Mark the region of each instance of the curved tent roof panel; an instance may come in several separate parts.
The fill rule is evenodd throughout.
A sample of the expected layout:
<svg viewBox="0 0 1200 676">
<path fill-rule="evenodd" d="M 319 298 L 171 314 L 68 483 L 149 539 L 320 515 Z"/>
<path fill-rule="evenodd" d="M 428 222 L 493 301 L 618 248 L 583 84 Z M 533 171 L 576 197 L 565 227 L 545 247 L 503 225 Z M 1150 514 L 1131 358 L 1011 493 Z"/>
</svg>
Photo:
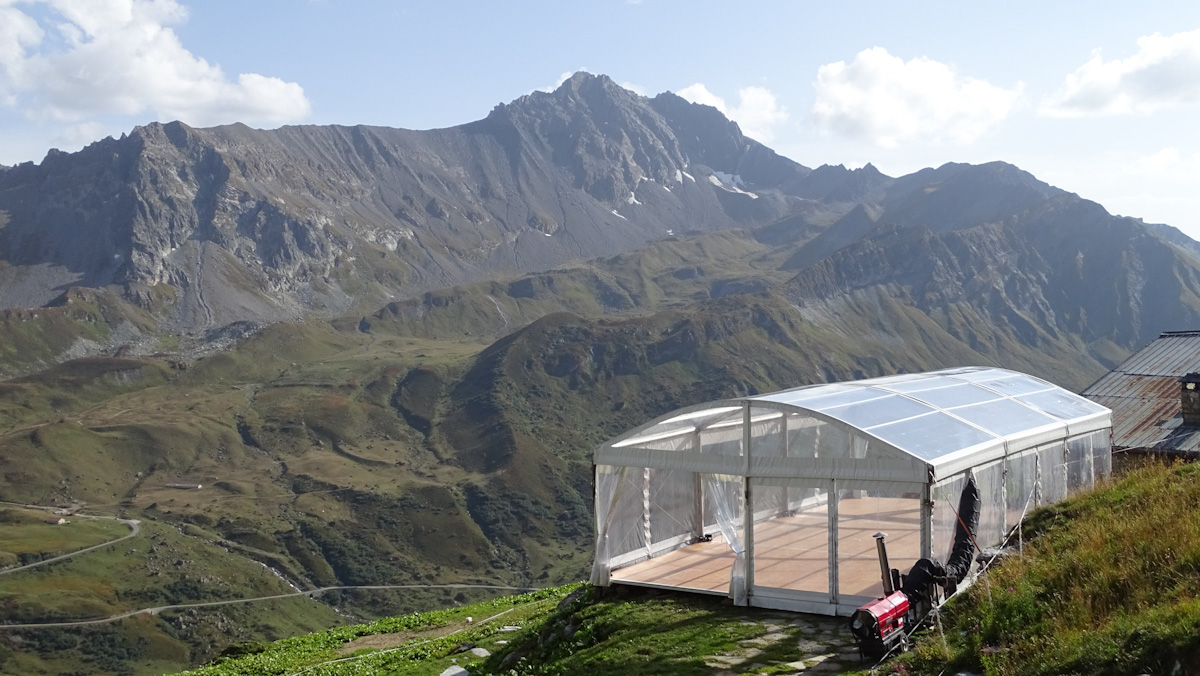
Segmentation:
<svg viewBox="0 0 1200 676">
<path fill-rule="evenodd" d="M 825 421 L 924 464 L 934 476 L 944 476 L 1002 455 L 1014 443 L 1025 445 L 1109 427 L 1109 409 L 1043 380 L 1001 368 L 967 367 L 865 380 L 808 386 L 755 396 L 711 402 L 681 409 L 641 426 L 602 445 L 595 453 L 596 465 L 623 464 L 629 453 L 612 453 L 617 449 L 730 454 L 727 445 L 724 451 L 711 449 L 701 438 L 723 429 L 741 428 L 749 414 L 750 425 L 790 413 Z M 648 466 L 688 469 L 685 457 L 659 457 Z"/>
</svg>

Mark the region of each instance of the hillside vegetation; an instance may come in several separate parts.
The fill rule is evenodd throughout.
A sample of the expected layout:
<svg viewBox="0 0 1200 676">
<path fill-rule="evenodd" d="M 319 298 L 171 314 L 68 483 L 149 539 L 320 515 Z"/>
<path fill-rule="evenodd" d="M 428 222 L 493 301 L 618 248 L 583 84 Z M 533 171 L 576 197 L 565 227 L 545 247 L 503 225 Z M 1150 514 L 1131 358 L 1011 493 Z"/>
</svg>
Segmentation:
<svg viewBox="0 0 1200 676">
<path fill-rule="evenodd" d="M 463 607 L 383 619 L 370 624 L 345 627 L 268 644 L 235 645 L 212 664 L 187 673 L 191 676 L 277 676 L 300 673 L 328 676 L 363 674 L 415 675 L 438 674 L 453 666 L 467 668 L 472 675 L 503 674 L 511 676 L 589 673 L 594 676 L 697 675 L 720 673 L 791 674 L 817 667 L 824 673 L 857 669 L 862 665 L 842 620 L 732 607 L 722 598 L 700 595 L 676 594 L 624 588 L 608 590 L 573 584 Z"/>
<path fill-rule="evenodd" d="M 877 667 L 860 661 L 842 620 L 732 607 L 722 599 L 707 596 L 571 585 L 471 606 L 384 620 L 264 645 L 240 646 L 210 666 L 191 673 L 197 676 L 262 676 L 297 672 L 321 674 L 435 674 L 456 663 L 474 674 L 534 675 L 588 673 L 593 675 L 684 674 L 790 674 L 816 670 L 825 673 L 932 675 L 963 672 L 1003 675 L 1134 674 L 1192 674 L 1200 655 L 1200 465 L 1147 465 L 1108 485 L 1062 503 L 1037 510 L 1025 522 L 1023 555 L 1009 558 L 943 609 L 942 627 L 924 630 L 912 652 Z M 469 653 L 471 647 L 484 647 L 488 655 Z"/>
<path fill-rule="evenodd" d="M 935 674 L 966 670 L 999 675 L 1031 675 L 1102 674 L 1116 676 L 1143 674 L 1195 674 L 1200 666 L 1200 464 L 1165 467 L 1153 464 L 1133 470 L 1115 483 L 1032 513 L 1023 526 L 1026 541 L 1023 556 L 1008 559 L 944 609 L 943 631 L 930 631 L 919 642 L 914 652 L 900 660 L 904 674 Z"/>
<path fill-rule="evenodd" d="M 5 625 L 101 618 L 144 608 L 171 604 L 220 601 L 294 592 L 285 581 L 254 560 L 161 523 L 145 521 L 139 536 L 60 562 L 0 576 L 0 613 Z M 227 642 L 282 637 L 329 627 L 344 621 L 326 604 L 301 596 L 251 604 L 225 606 L 219 612 L 185 609 L 165 611 L 154 617 L 142 615 L 112 623 L 87 626 L 5 629 L 0 642 L 0 674 L 161 674 L 186 664 L 212 659 Z M 74 551 L 129 532 L 124 525 L 72 516 L 69 525 L 4 524 L 0 547 L 20 553 L 22 561 L 36 561 L 46 555 Z M 20 510 L 7 509 L 2 513 L 12 520 Z"/>
<path fill-rule="evenodd" d="M 426 334 L 401 313 L 366 318 L 263 326 L 230 349 L 199 358 L 115 356 L 80 359 L 0 384 L 0 499 L 45 505 L 80 500 L 96 514 L 113 514 L 171 525 L 179 536 L 226 550 L 239 568 L 266 565 L 299 589 L 344 585 L 452 583 L 528 587 L 567 583 L 582 578 L 591 556 L 591 449 L 607 438 L 680 406 L 813 383 L 976 363 L 983 357 L 901 303 L 878 303 L 875 317 L 818 322 L 772 291 L 714 297 L 697 270 L 679 272 L 680 246 L 693 252 L 707 244 L 672 242 L 619 266 L 640 265 L 617 286 L 642 289 L 632 307 L 654 307 L 658 312 L 598 318 L 558 311 L 535 319 L 494 342 L 464 333 Z M 322 597 L 353 621 L 486 599 L 486 592 L 434 590 L 351 592 Z M 178 669 L 206 658 L 232 640 L 278 637 L 273 629 L 250 629 L 238 637 L 187 628 L 179 630 Z M 513 286 L 517 298 L 542 298 L 545 304 L 520 320 L 564 306 L 575 292 L 565 274 Z M 510 308 L 513 297 L 475 288 L 426 316 L 426 326 L 437 325 L 439 313 L 482 303 Z M 13 587 L 25 621 L 83 617 Z M 69 608 L 116 610 L 104 592 L 86 579 L 64 576 L 75 595 Z M 1039 351 L 1013 349 L 997 355 L 1004 365 L 1051 376 Z M 1097 363 L 1063 361 L 1052 377 L 1078 387 L 1101 373 Z M 129 576 L 129 597 L 163 588 L 155 579 Z M 52 658 L 51 647 L 29 641 L 13 653 Z M 199 610 L 213 626 L 231 623 L 229 609 Z M 173 587 L 158 602 L 202 601 Z M 673 306 L 684 285 L 705 299 Z M 204 486 L 191 492 L 171 486 L 190 483 Z"/>
</svg>

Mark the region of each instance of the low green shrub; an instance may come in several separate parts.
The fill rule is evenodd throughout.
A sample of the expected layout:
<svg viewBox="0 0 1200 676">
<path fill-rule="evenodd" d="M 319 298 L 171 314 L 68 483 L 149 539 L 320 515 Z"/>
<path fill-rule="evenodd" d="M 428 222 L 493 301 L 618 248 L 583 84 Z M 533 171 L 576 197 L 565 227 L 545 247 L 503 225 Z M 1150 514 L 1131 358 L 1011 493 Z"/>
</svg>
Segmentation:
<svg viewBox="0 0 1200 676">
<path fill-rule="evenodd" d="M 1026 543 L 1022 556 L 1007 559 L 943 609 L 942 631 L 927 630 L 912 652 L 896 661 L 908 673 L 936 674 L 946 669 L 966 669 L 991 674 L 1110 674 L 1170 673 L 1179 665 L 1188 665 L 1200 655 L 1200 465 L 1148 465 L 1133 470 L 1123 478 L 1058 504 L 1035 510 L 1022 528 Z"/>
</svg>

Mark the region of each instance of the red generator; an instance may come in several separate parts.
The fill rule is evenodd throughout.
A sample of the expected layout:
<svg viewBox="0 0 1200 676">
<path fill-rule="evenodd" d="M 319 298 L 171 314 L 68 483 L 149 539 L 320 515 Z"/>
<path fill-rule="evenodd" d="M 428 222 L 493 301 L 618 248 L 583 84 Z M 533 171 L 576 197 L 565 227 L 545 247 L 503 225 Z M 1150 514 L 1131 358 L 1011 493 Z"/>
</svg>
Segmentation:
<svg viewBox="0 0 1200 676">
<path fill-rule="evenodd" d="M 908 598 L 903 592 L 895 591 L 883 597 L 862 606 L 851 616 L 850 629 L 855 637 L 863 657 L 880 658 L 890 651 L 895 644 L 906 639 L 906 617 L 911 607 Z"/>
</svg>

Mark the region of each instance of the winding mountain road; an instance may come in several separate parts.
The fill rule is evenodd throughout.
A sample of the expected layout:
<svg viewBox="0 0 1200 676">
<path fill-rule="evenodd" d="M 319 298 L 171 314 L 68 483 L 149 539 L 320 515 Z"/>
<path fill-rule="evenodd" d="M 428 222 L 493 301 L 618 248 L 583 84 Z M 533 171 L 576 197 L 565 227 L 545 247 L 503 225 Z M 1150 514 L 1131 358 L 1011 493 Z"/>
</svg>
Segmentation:
<svg viewBox="0 0 1200 676">
<path fill-rule="evenodd" d="M 56 628 L 104 624 L 143 614 L 156 615 L 164 611 L 173 610 L 231 605 L 302 596 L 314 596 L 333 591 L 364 589 L 372 590 L 417 589 L 485 589 L 524 592 L 536 591 L 536 588 L 500 585 L 451 584 L 407 584 L 403 585 L 369 585 L 324 587 L 312 590 L 252 598 L 167 605 L 141 609 L 97 619 L 39 623 L 13 624 L 0 624 L 0 630 L 15 629 Z"/>
<path fill-rule="evenodd" d="M 29 564 L 0 570 L 0 575 L 5 575 L 64 560 L 105 547 L 112 545 L 136 536 L 140 533 L 140 521 L 138 520 L 76 514 L 76 518 L 105 519 L 113 519 L 125 524 L 131 528 L 131 532 L 124 536 L 79 550 Z"/>
<path fill-rule="evenodd" d="M 72 627 L 105 624 L 142 614 L 157 615 L 163 611 L 222 606 L 304 596 L 313 597 L 330 591 L 357 590 L 436 589 L 483 589 L 522 592 L 536 591 L 536 588 L 501 585 L 454 584 L 403 584 L 399 585 L 367 585 L 333 586 L 304 591 L 250 598 L 166 605 L 139 609 L 103 618 L 40 623 L 0 624 L 0 630 Z M 132 532 L 122 537 L 72 552 L 26 565 L 0 570 L 1 576 L 64 560 L 132 538 L 140 533 L 140 520 L 77 514 L 77 518 L 104 519 L 114 519 L 129 526 Z M 33 509 L 48 511 L 47 507 L 1 502 L 0 504 L 11 504 Z"/>
</svg>

